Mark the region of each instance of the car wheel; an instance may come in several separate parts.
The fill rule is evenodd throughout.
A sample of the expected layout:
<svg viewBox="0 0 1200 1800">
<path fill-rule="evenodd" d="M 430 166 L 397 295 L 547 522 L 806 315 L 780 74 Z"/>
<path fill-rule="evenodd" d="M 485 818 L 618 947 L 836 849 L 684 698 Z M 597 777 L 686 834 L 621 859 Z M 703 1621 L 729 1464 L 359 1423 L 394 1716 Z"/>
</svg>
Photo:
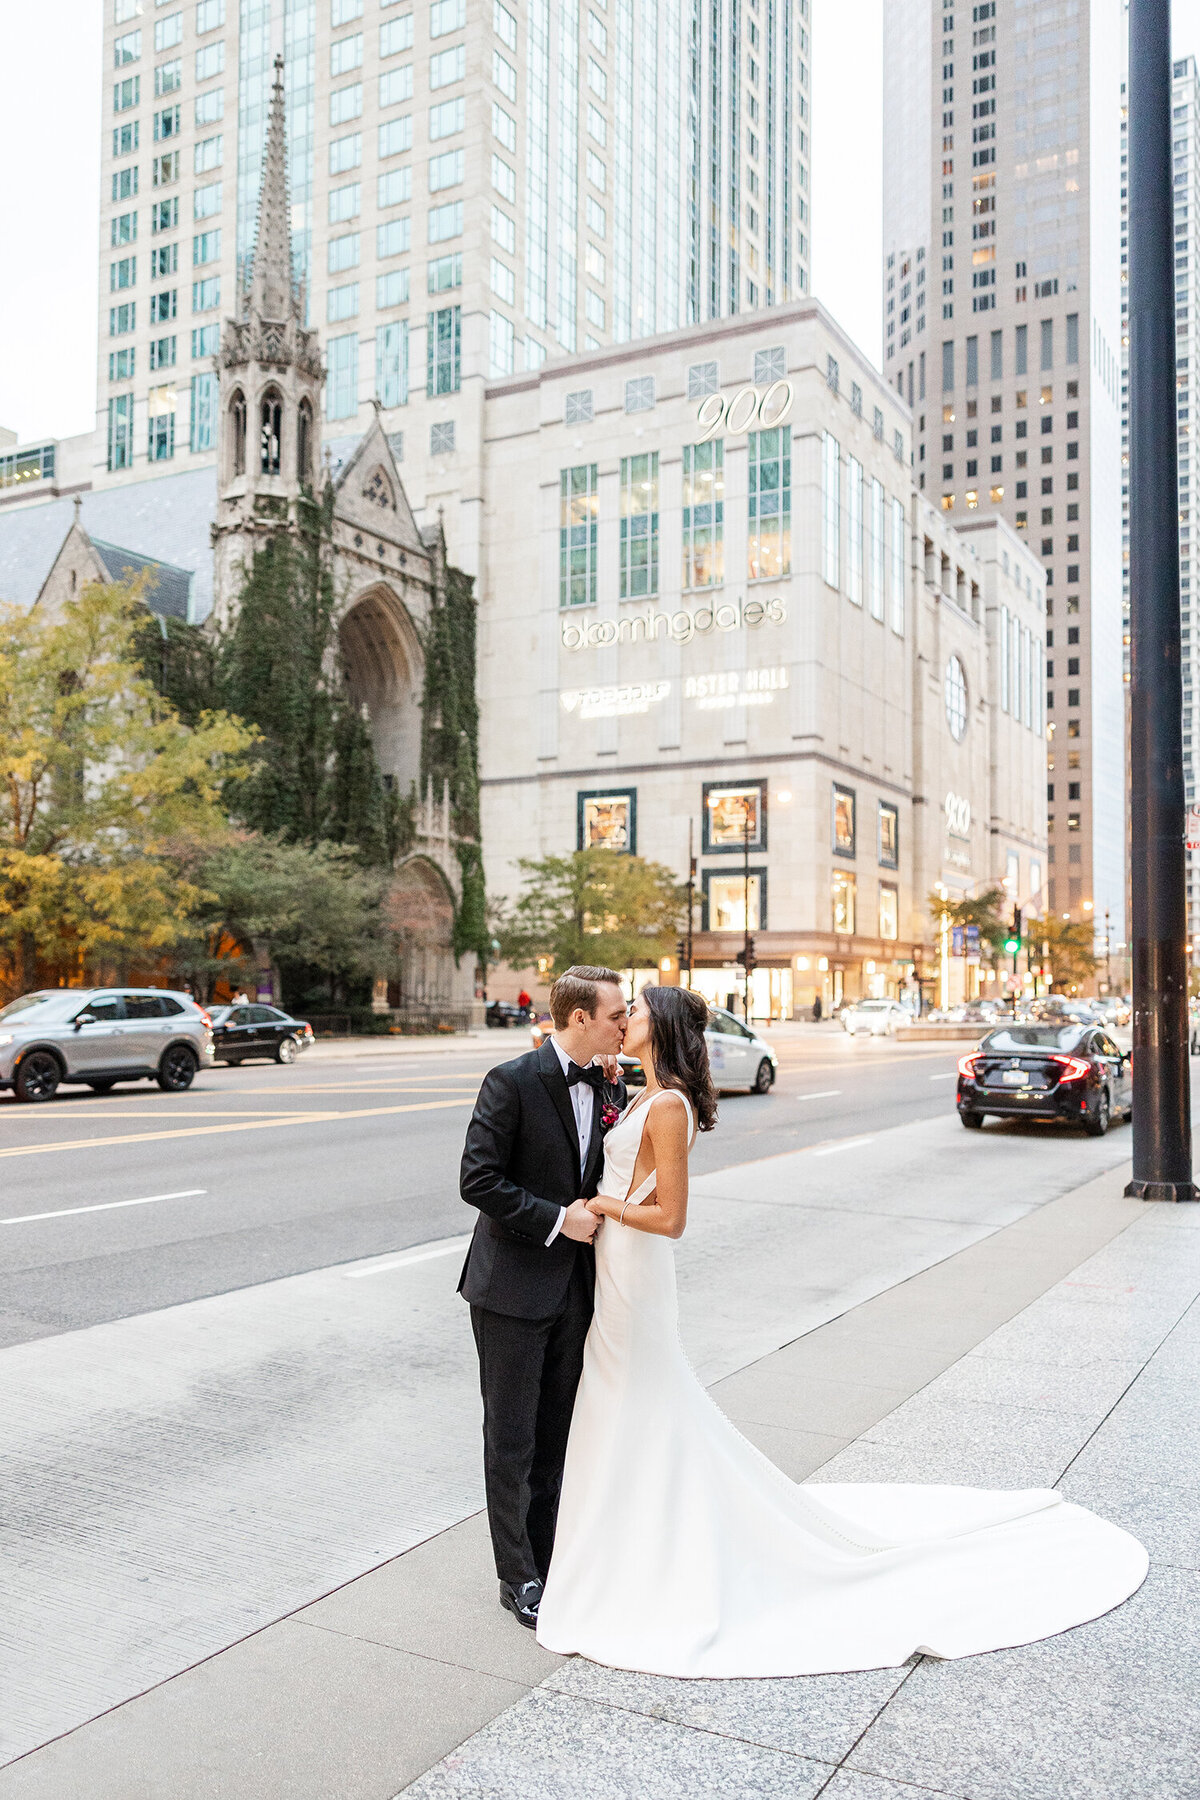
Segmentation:
<svg viewBox="0 0 1200 1800">
<path fill-rule="evenodd" d="M 53 1099 L 62 1078 L 63 1070 L 56 1056 L 49 1051 L 35 1050 L 25 1055 L 18 1066 L 14 1084 L 18 1100 L 31 1103 Z"/>
<path fill-rule="evenodd" d="M 298 1051 L 297 1039 L 293 1036 L 289 1035 L 282 1038 L 277 1045 L 275 1051 L 275 1059 L 278 1063 L 290 1065 L 295 1061 Z"/>
<path fill-rule="evenodd" d="M 111 1079 L 103 1079 L 101 1080 L 90 1081 L 86 1084 L 95 1094 L 107 1094 L 115 1087 L 115 1081 Z"/>
<path fill-rule="evenodd" d="M 199 1066 L 195 1053 L 185 1044 L 174 1044 L 166 1050 L 161 1060 L 156 1079 L 161 1090 L 165 1092 L 180 1092 L 190 1088 Z"/>
<path fill-rule="evenodd" d="M 984 1115 L 977 1112 L 962 1111 L 959 1115 L 962 1125 L 969 1129 L 981 1129 L 984 1122 Z"/>
<path fill-rule="evenodd" d="M 1096 1137 L 1103 1137 L 1107 1132 L 1111 1119 L 1111 1103 L 1108 1089 L 1104 1088 L 1101 1092 L 1095 1113 L 1086 1117 L 1084 1123 L 1086 1134 Z"/>
<path fill-rule="evenodd" d="M 767 1058 L 763 1058 L 760 1063 L 752 1087 L 750 1091 L 760 1095 L 764 1095 L 770 1092 L 774 1082 L 774 1071 L 771 1064 Z"/>
</svg>

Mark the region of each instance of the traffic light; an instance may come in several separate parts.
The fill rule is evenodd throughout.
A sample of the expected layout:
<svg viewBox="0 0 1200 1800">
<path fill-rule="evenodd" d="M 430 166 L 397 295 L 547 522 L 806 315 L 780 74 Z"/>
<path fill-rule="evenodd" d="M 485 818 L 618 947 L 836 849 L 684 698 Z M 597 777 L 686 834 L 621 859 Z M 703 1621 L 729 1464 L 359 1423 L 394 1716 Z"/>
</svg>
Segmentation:
<svg viewBox="0 0 1200 1800">
<path fill-rule="evenodd" d="M 1014 957 L 1019 953 L 1022 946 L 1022 912 L 1020 906 L 1014 906 L 1012 919 L 1009 934 L 1004 943 L 1004 949 L 1005 953 Z"/>
<path fill-rule="evenodd" d="M 676 940 L 676 954 L 678 962 L 681 967 L 686 966 L 687 962 L 687 942 L 685 938 L 681 937 Z"/>
<path fill-rule="evenodd" d="M 752 936 L 747 939 L 745 948 L 737 953 L 736 959 L 738 963 L 744 967 L 748 975 L 754 972 L 756 965 L 756 955 L 755 940 Z"/>
</svg>

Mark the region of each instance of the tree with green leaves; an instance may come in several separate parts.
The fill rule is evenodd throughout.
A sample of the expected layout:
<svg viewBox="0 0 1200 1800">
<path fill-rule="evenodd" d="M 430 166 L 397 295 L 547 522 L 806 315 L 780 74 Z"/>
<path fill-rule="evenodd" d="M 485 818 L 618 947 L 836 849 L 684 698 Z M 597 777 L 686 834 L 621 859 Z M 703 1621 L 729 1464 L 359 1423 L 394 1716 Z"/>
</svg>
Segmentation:
<svg viewBox="0 0 1200 1800">
<path fill-rule="evenodd" d="M 956 900 L 932 892 L 926 901 L 936 930 L 940 930 L 943 914 L 951 927 L 977 927 L 982 947 L 987 946 L 993 962 L 1002 958 L 1011 920 L 1011 902 L 1002 886 L 994 885 L 975 896 Z"/>
<path fill-rule="evenodd" d="M 1073 921 L 1048 912 L 1042 917 L 1028 921 L 1027 935 L 1031 960 L 1049 962 L 1053 989 L 1062 992 L 1075 992 L 1095 974 L 1098 964 L 1095 952 L 1095 928 L 1090 919 Z"/>
<path fill-rule="evenodd" d="M 498 934 L 503 958 L 514 966 L 527 966 L 546 958 L 552 975 L 576 963 L 622 968 L 647 966 L 673 947 L 686 912 L 686 889 L 665 865 L 595 847 L 569 856 L 519 860 L 524 886 L 514 903 L 502 914 Z"/>
<path fill-rule="evenodd" d="M 136 637 L 145 617 L 141 584 L 89 584 L 57 613 L 0 609 L 0 987 L 11 995 L 52 980 L 79 979 L 92 970 L 151 964 L 184 936 L 201 894 L 195 884 L 180 877 L 172 849 L 178 841 L 215 845 L 226 829 L 222 798 L 244 771 L 253 736 L 241 723 L 218 711 L 201 711 L 190 728 L 147 680 L 140 665 Z"/>
<path fill-rule="evenodd" d="M 476 696 L 476 618 L 472 578 L 451 567 L 446 572 L 445 593 L 432 595 L 430 615 L 424 638 L 425 670 L 423 704 L 421 773 L 422 787 L 431 782 L 436 797 L 448 782 L 463 896 L 456 910 L 453 945 L 456 957 L 471 951 L 486 968 L 490 942 L 480 836 L 478 760 L 478 708 Z"/>
</svg>

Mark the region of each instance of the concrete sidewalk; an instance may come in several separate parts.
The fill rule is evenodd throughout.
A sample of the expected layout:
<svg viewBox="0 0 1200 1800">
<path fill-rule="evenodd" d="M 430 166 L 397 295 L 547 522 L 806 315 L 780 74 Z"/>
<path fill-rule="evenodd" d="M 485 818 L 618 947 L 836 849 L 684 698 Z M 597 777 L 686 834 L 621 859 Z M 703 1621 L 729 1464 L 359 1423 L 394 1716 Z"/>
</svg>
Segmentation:
<svg viewBox="0 0 1200 1800">
<path fill-rule="evenodd" d="M 713 1392 L 740 1427 L 792 1476 L 1055 1486 L 1139 1534 L 1152 1551 L 1152 1575 L 1137 1597 L 1101 1621 L 1024 1649 L 942 1665 L 918 1658 L 896 1670 L 788 1681 L 682 1682 L 630 1676 L 547 1655 L 497 1607 L 483 1519 L 477 1514 L 0 1771 L 0 1800 L 388 1800 L 403 1790 L 422 1800 L 654 1800 L 827 1795 L 833 1800 L 914 1800 L 922 1791 L 961 1800 L 1194 1799 L 1200 1792 L 1200 1723 L 1192 1698 L 1200 1666 L 1200 1515 L 1193 1397 L 1200 1359 L 1200 1208 L 1149 1208 L 1123 1198 L 1124 1165 L 1017 1218 L 716 1383 Z"/>
</svg>

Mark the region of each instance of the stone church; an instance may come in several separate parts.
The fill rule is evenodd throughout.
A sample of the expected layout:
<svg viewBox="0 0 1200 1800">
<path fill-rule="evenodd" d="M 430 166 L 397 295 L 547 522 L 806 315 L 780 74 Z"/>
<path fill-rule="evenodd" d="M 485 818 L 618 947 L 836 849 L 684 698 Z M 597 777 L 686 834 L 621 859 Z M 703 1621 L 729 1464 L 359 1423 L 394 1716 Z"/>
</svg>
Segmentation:
<svg viewBox="0 0 1200 1800">
<path fill-rule="evenodd" d="M 264 159 L 251 281 L 236 317 L 225 320 L 218 355 L 219 401 L 216 515 L 211 524 L 214 621 L 224 625 L 235 611 L 246 568 L 271 534 L 287 529 L 302 489 L 333 484 L 333 576 L 341 654 L 351 694 L 369 720 L 380 769 L 401 795 L 418 790 L 414 847 L 397 863 L 395 916 L 403 921 L 403 973 L 399 983 L 376 982 L 373 1005 L 414 1014 L 476 1009 L 473 953 L 456 962 L 451 945 L 462 881 L 447 786 L 420 790 L 425 637 L 432 608 L 444 597 L 448 563 L 442 526 L 418 527 L 378 414 L 338 473 L 317 466 L 324 369 L 316 331 L 304 325 L 304 296 L 293 281 L 281 58 L 277 59 Z M 38 594 L 37 604 L 55 606 L 86 583 L 146 574 L 149 606 L 162 615 L 186 618 L 189 571 L 90 537 L 76 503 L 74 521 Z"/>
</svg>

